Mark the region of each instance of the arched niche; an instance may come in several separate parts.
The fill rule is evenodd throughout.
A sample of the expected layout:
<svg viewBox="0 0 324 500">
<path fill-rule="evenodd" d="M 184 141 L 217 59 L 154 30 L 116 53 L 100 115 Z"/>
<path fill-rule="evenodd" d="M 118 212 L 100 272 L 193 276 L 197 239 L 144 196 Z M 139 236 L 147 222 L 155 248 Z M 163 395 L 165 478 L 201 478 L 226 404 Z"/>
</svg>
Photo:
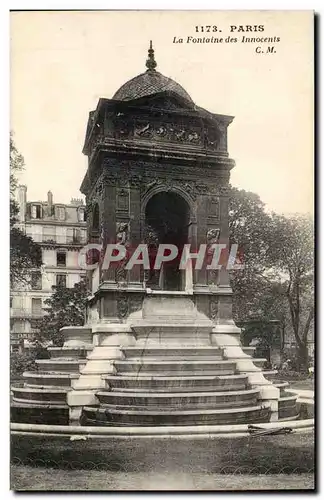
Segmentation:
<svg viewBox="0 0 324 500">
<path fill-rule="evenodd" d="M 179 270 L 180 260 L 184 246 L 189 240 L 189 228 L 191 224 L 191 207 L 185 198 L 175 190 L 163 190 L 159 189 L 146 200 L 143 218 L 143 232 L 144 240 L 149 246 L 151 265 L 150 271 L 146 275 L 146 284 L 153 289 L 157 289 L 171 291 L 181 291 L 186 289 L 186 279 L 185 270 Z M 154 270 L 155 257 L 159 244 L 171 244 L 178 248 L 178 255 L 171 261 L 162 265 L 161 270 Z"/>
</svg>

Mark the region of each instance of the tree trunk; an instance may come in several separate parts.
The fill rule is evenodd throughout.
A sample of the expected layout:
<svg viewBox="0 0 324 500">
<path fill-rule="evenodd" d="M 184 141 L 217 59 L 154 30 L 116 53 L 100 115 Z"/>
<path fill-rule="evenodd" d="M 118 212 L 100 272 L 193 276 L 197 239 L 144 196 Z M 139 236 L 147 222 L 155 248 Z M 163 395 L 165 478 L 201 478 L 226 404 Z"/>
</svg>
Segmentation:
<svg viewBox="0 0 324 500">
<path fill-rule="evenodd" d="M 303 373 L 308 372 L 308 355 L 307 342 L 303 342 L 298 346 L 297 347 L 297 355 L 298 371 L 303 372 Z"/>
</svg>

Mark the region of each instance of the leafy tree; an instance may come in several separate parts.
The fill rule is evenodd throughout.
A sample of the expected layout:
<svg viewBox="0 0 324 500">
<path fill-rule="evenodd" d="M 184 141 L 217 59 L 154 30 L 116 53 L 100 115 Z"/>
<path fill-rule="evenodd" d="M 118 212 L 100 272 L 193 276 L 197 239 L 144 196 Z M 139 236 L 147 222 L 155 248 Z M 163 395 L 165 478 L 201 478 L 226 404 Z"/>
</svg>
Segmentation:
<svg viewBox="0 0 324 500">
<path fill-rule="evenodd" d="M 266 289 L 268 292 L 271 285 L 266 275 L 266 272 L 270 265 L 268 255 L 272 228 L 270 215 L 266 213 L 264 204 L 257 194 L 231 187 L 229 203 L 229 234 L 230 244 L 238 244 L 240 254 L 244 264 L 244 269 L 230 272 L 230 277 L 234 295 L 233 298 L 233 310 L 234 318 L 238 321 L 245 321 L 249 316 L 257 314 L 261 307 L 260 301 L 261 301 Z"/>
<path fill-rule="evenodd" d="M 273 214 L 273 243 L 271 251 L 273 263 L 277 271 L 278 278 L 281 282 L 285 297 L 288 302 L 291 323 L 297 347 L 297 354 L 299 370 L 306 370 L 308 366 L 308 356 L 307 341 L 310 328 L 314 318 L 314 295 L 313 291 L 314 281 L 314 233 L 313 222 L 310 217 L 300 215 L 288 218 Z"/>
<path fill-rule="evenodd" d="M 237 243 L 241 252 L 242 252 L 245 266 L 245 274 L 251 270 L 255 274 L 261 275 L 265 268 L 269 266 L 267 257 L 270 244 L 270 235 L 272 230 L 271 221 L 271 215 L 265 211 L 265 205 L 257 194 L 231 187 L 229 202 L 229 226 L 230 244 Z"/>
<path fill-rule="evenodd" d="M 35 371 L 36 369 L 35 359 L 38 357 L 32 349 L 31 351 L 20 353 L 15 352 L 11 353 L 10 360 L 10 375 L 11 381 L 18 380 L 22 378 L 23 372 L 28 371 Z"/>
<path fill-rule="evenodd" d="M 37 371 L 38 367 L 34 360 L 39 359 L 49 359 L 49 353 L 43 346 L 35 344 L 34 348 L 30 348 L 21 353 L 19 352 L 12 352 L 10 356 L 10 373 L 11 381 L 20 380 L 22 376 L 25 371 Z"/>
<path fill-rule="evenodd" d="M 19 211 L 17 203 L 14 197 L 18 183 L 17 175 L 24 167 L 24 160 L 22 156 L 16 148 L 11 133 L 10 135 L 10 281 L 12 285 L 19 283 L 29 283 L 31 270 L 40 267 L 42 263 L 41 247 L 30 238 L 23 233 L 17 226 L 18 221 L 17 216 Z"/>
<path fill-rule="evenodd" d="M 231 272 L 231 282 L 233 290 L 233 313 L 236 321 L 242 322 L 256 316 L 263 319 L 264 325 L 260 323 L 254 336 L 263 337 L 262 341 L 270 342 L 272 333 L 266 325 L 271 320 L 279 320 L 282 330 L 291 327 L 295 335 L 300 370 L 306 370 L 308 361 L 307 340 L 314 314 L 313 285 L 313 222 L 307 217 L 287 217 L 266 213 L 264 205 L 257 194 L 231 188 L 229 215 L 230 242 L 238 244 L 243 256 L 244 269 Z"/>
<path fill-rule="evenodd" d="M 14 134 L 10 133 L 10 193 L 12 198 L 18 185 L 17 174 L 24 169 L 24 159 L 22 155 L 18 151 L 14 143 L 13 139 L 13 135 Z"/>
<path fill-rule="evenodd" d="M 45 315 L 42 319 L 39 325 L 39 332 L 35 337 L 42 343 L 48 344 L 51 341 L 54 346 L 62 346 L 64 342 L 64 338 L 60 330 L 63 326 L 79 326 L 84 324 L 85 315 L 86 301 L 88 294 L 86 284 L 83 279 L 72 288 L 66 288 L 62 286 L 53 287 L 54 292 L 49 298 L 45 300 L 45 305 L 48 306 L 45 310 Z"/>
</svg>

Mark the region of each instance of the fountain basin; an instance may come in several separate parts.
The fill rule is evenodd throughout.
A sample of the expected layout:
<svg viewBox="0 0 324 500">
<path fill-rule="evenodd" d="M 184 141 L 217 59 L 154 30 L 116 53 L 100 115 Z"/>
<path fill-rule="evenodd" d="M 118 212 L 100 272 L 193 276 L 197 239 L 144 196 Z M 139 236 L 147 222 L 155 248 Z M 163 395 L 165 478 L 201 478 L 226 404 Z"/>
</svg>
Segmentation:
<svg viewBox="0 0 324 500">
<path fill-rule="evenodd" d="M 11 423 L 10 427 L 12 435 L 27 436 L 37 436 L 60 437 L 65 440 L 86 439 L 136 439 L 141 438 L 145 439 L 149 438 L 168 439 L 193 439 L 226 438 L 231 439 L 250 436 L 248 424 L 226 425 L 162 426 L 134 426 L 130 427 L 120 426 L 83 426 L 27 424 L 23 423 Z M 305 418 L 305 419 L 288 422 L 277 422 L 259 423 L 258 427 L 265 430 L 275 430 L 283 427 L 291 429 L 292 433 L 304 433 L 313 432 L 314 428 L 314 418 Z M 309 403 L 302 403 L 305 407 L 305 411 L 313 412 L 313 405 Z"/>
</svg>

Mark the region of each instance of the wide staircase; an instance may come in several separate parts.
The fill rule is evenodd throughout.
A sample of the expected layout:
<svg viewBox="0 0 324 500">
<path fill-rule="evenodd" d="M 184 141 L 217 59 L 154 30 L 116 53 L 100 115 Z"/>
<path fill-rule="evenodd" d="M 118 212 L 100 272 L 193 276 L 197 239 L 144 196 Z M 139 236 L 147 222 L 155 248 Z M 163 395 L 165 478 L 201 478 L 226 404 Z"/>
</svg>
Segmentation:
<svg viewBox="0 0 324 500">
<path fill-rule="evenodd" d="M 269 421 L 270 415 L 268 408 L 263 408 L 258 400 L 259 390 L 250 386 L 247 375 L 236 373 L 236 362 L 224 359 L 222 350 L 216 346 L 174 345 L 154 345 L 121 348 L 125 359 L 113 361 L 117 373 L 102 376 L 107 386 L 100 390 L 96 393 L 100 406 L 85 407 L 81 418 L 83 425 L 105 426 L 110 425 L 136 426 L 141 425 L 191 425 L 256 423 Z M 256 364 L 262 364 L 265 360 L 255 360 Z"/>
<path fill-rule="evenodd" d="M 67 392 L 71 390 L 72 381 L 79 378 L 79 371 L 86 363 L 87 354 L 93 348 L 89 345 L 89 349 L 76 347 L 49 347 L 48 351 L 50 355 L 50 359 L 42 359 L 36 360 L 36 370 L 32 371 L 24 372 L 23 377 L 24 382 L 15 385 L 11 387 L 12 400 L 11 403 L 11 421 L 21 423 L 64 425 L 69 425 L 69 408 L 67 402 Z"/>
<path fill-rule="evenodd" d="M 153 345 L 145 347 L 139 346 L 122 348 L 124 359 L 113 361 L 117 373 L 109 375 L 101 375 L 106 387 L 96 393 L 100 406 L 84 407 L 81 419 L 81 424 L 98 426 L 103 425 L 190 425 L 255 423 L 269 421 L 270 416 L 267 408 L 263 409 L 258 398 L 259 390 L 251 387 L 248 382 L 248 375 L 237 373 L 235 362 L 224 359 L 221 348 L 213 346 L 174 346 Z M 37 424 L 69 425 L 69 407 L 67 403 L 67 392 L 72 390 L 71 383 L 79 378 L 79 372 L 86 364 L 87 356 L 91 348 L 49 348 L 51 359 L 36 361 L 37 371 L 24 372 L 24 382 L 12 387 L 11 418 L 13 422 Z M 292 420 L 297 418 L 296 396 L 287 391 L 289 386 L 287 382 L 274 381 L 274 385 L 280 389 L 279 410 L 279 420 Z M 264 359 L 252 359 L 256 365 L 262 367 Z M 264 371 L 267 378 L 274 377 L 276 373 Z M 251 354 L 251 348 L 243 349 L 246 353 Z"/>
<path fill-rule="evenodd" d="M 41 359 L 36 361 L 37 370 L 23 373 L 24 382 L 11 388 L 12 393 L 11 420 L 20 423 L 66 425 L 71 424 L 71 396 L 85 393 L 90 394 L 93 404 L 81 403 L 81 416 L 78 423 L 88 426 L 155 426 L 228 425 L 266 422 L 270 421 L 271 415 L 269 407 L 260 395 L 260 388 L 248 372 L 253 367 L 262 371 L 268 381 L 276 372 L 263 371 L 264 359 L 251 358 L 251 348 L 237 348 L 249 355 L 241 361 L 231 357 L 227 351 L 211 341 L 212 324 L 196 311 L 189 299 L 173 300 L 166 305 L 158 298 L 147 302 L 140 314 L 135 313 L 128 328 L 129 333 L 112 344 L 110 334 L 103 328 L 101 339 L 95 346 L 91 343 L 92 337 L 90 329 L 82 347 L 71 346 L 69 339 L 63 347 L 49 347 L 50 359 Z M 277 416 L 279 420 L 298 419 L 296 396 L 288 392 L 286 382 L 273 382 L 280 391 Z M 73 339 L 74 331 L 66 333 Z M 90 379 L 95 381 L 89 385 Z M 123 343 L 123 338 L 129 341 Z"/>
</svg>

